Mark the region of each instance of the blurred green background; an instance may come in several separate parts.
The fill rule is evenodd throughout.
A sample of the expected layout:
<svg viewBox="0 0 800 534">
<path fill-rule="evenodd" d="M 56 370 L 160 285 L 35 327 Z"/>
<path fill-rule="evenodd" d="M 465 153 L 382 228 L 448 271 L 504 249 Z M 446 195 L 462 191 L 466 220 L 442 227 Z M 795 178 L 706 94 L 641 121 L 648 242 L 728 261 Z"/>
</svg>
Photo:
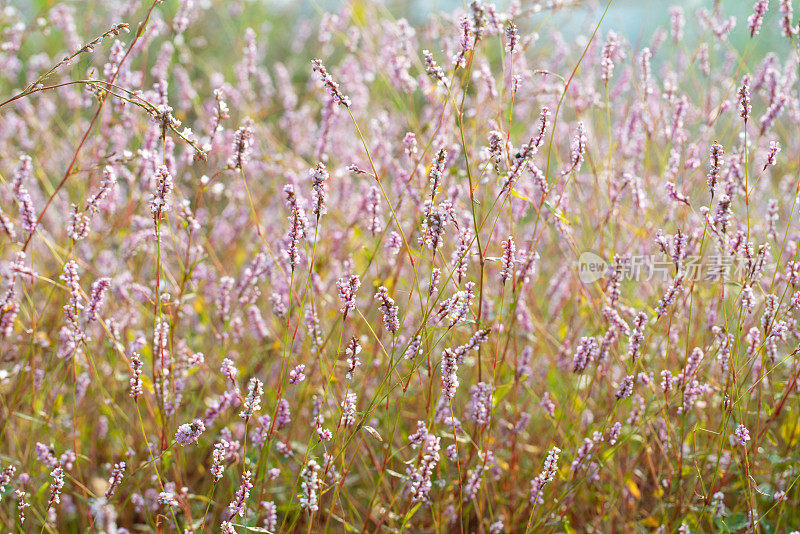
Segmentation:
<svg viewBox="0 0 800 534">
<path fill-rule="evenodd" d="M 228 0 L 222 1 L 194 0 L 199 9 L 207 9 L 215 16 L 203 18 L 204 24 L 193 26 L 187 34 L 187 44 L 194 49 L 205 48 L 207 64 L 193 66 L 205 72 L 230 70 L 230 58 L 237 55 L 242 45 L 245 28 L 251 27 L 256 31 L 263 65 L 283 61 L 291 72 L 306 71 L 308 58 L 322 53 L 316 40 L 307 40 L 309 34 L 315 31 L 323 14 L 340 12 L 353 3 L 380 7 L 381 13 L 395 19 L 403 17 L 419 24 L 435 13 L 451 14 L 456 10 L 469 8 L 468 0 Z M 717 47 L 719 53 L 734 49 L 741 54 L 750 40 L 746 19 L 752 12 L 753 0 L 613 0 L 598 35 L 602 41 L 610 28 L 623 36 L 637 49 L 649 42 L 659 27 L 669 29 L 669 6 L 678 5 L 684 8 L 687 23 L 685 28 L 686 42 L 694 46 L 697 35 L 702 29 L 696 15 L 697 9 L 718 10 L 725 17 L 734 16 L 738 22 L 727 43 Z M 53 6 L 64 3 L 73 5 L 79 34 L 91 38 L 105 29 L 90 26 L 96 23 L 96 17 L 84 17 L 83 13 L 108 12 L 130 4 L 125 0 L 11 0 L 4 4 L 16 8 L 29 25 L 30 33 L 23 42 L 23 55 L 46 51 L 54 54 L 62 43 L 58 32 L 45 39 L 36 34 L 36 17 L 45 17 Z M 528 21 L 518 21 L 526 30 L 541 25 L 544 32 L 558 28 L 567 40 L 577 39 L 590 33 L 607 4 L 604 0 L 567 0 L 557 9 L 543 9 L 531 15 Z M 781 34 L 779 23 L 780 17 L 778 0 L 773 0 L 759 35 L 750 44 L 751 70 L 767 51 L 776 51 L 783 60 L 791 52 L 789 42 Z M 139 0 L 139 9 L 126 20 L 134 29 L 152 0 Z M 178 8 L 180 0 L 165 0 L 159 8 L 168 21 Z M 519 0 L 524 11 L 534 11 L 539 2 Z M 499 11 L 508 7 L 509 0 L 494 0 Z"/>
</svg>

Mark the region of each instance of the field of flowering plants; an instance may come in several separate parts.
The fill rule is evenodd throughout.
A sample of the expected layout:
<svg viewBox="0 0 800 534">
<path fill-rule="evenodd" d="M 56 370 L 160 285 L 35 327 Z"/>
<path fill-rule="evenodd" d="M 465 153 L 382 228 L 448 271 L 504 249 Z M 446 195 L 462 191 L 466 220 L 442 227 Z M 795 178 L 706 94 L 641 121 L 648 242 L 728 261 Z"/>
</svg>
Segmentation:
<svg viewBox="0 0 800 534">
<path fill-rule="evenodd" d="M 472 1 L 425 11 L 363 0 L 308 5 L 232 0 L 4 1 L 0 21 L 0 522 L 3 532 L 96 533 L 399 532 L 473 533 L 530 532 L 793 532 L 800 527 L 800 37 L 790 0 L 724 1 L 651 5 L 661 27 L 610 25 L 612 1 Z"/>
</svg>

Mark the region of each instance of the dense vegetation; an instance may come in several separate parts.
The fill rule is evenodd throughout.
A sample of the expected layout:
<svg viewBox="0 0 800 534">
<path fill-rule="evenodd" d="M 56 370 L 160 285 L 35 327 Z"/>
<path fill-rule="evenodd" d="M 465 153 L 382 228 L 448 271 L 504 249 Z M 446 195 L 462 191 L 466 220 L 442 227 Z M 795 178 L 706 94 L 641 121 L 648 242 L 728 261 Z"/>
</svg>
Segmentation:
<svg viewBox="0 0 800 534">
<path fill-rule="evenodd" d="M 1 11 L 0 84 L 0 519 L 6 531 L 33 532 L 789 532 L 800 527 L 800 394 L 800 121 L 798 31 L 790 0 L 757 1 L 748 20 L 735 20 L 718 1 L 696 11 L 653 3 L 665 26 L 635 42 L 601 24 L 609 6 L 520 1 L 497 7 L 482 1 L 417 20 L 399 18 L 393 7 L 355 0 L 325 14 L 253 2 L 217 0 L 32 3 Z"/>
</svg>

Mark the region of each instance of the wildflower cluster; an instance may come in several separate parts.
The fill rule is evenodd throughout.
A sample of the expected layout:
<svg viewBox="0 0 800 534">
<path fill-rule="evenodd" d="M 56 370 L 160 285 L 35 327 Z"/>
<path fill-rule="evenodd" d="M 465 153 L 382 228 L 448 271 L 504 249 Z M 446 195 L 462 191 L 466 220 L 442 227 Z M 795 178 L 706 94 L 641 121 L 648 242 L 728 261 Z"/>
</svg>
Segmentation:
<svg viewBox="0 0 800 534">
<path fill-rule="evenodd" d="M 91 11 L 74 2 L 10 2 L 2 8 L 0 168 L 0 523 L 9 531 L 96 532 L 423 532 L 788 531 L 800 524 L 798 394 L 800 378 L 800 175 L 798 25 L 791 0 L 648 6 L 661 26 L 638 20 L 619 28 L 593 2 L 468 2 L 429 16 L 395 3 L 346 1 L 327 14 L 285 2 L 152 1 L 94 3 Z"/>
</svg>

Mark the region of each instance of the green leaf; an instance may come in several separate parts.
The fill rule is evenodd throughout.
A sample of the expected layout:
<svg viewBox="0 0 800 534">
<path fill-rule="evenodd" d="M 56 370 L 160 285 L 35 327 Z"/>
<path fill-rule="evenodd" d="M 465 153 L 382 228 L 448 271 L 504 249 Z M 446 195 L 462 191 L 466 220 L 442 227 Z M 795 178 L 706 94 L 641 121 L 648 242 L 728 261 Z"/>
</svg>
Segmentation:
<svg viewBox="0 0 800 534">
<path fill-rule="evenodd" d="M 511 390 L 514 384 L 513 382 L 508 382 L 510 383 L 503 384 L 496 387 L 495 392 L 494 399 L 493 401 L 495 406 L 500 403 L 500 402 Z"/>
<path fill-rule="evenodd" d="M 747 518 L 745 514 L 737 513 L 727 518 L 721 518 L 716 521 L 721 531 L 726 532 L 735 532 L 746 527 L 747 525 Z"/>
<path fill-rule="evenodd" d="M 409 509 L 402 521 L 401 526 L 402 524 L 401 530 L 421 506 L 422 502 L 418 502 L 410 509 Z"/>
<path fill-rule="evenodd" d="M 370 426 L 364 424 L 363 428 L 366 432 L 370 434 L 372 437 L 381 442 L 383 442 L 383 440 L 377 430 Z"/>
<path fill-rule="evenodd" d="M 407 480 L 408 476 L 392 470 L 387 468 L 386 472 L 390 475 L 394 477 L 399 478 L 403 480 Z"/>
</svg>

